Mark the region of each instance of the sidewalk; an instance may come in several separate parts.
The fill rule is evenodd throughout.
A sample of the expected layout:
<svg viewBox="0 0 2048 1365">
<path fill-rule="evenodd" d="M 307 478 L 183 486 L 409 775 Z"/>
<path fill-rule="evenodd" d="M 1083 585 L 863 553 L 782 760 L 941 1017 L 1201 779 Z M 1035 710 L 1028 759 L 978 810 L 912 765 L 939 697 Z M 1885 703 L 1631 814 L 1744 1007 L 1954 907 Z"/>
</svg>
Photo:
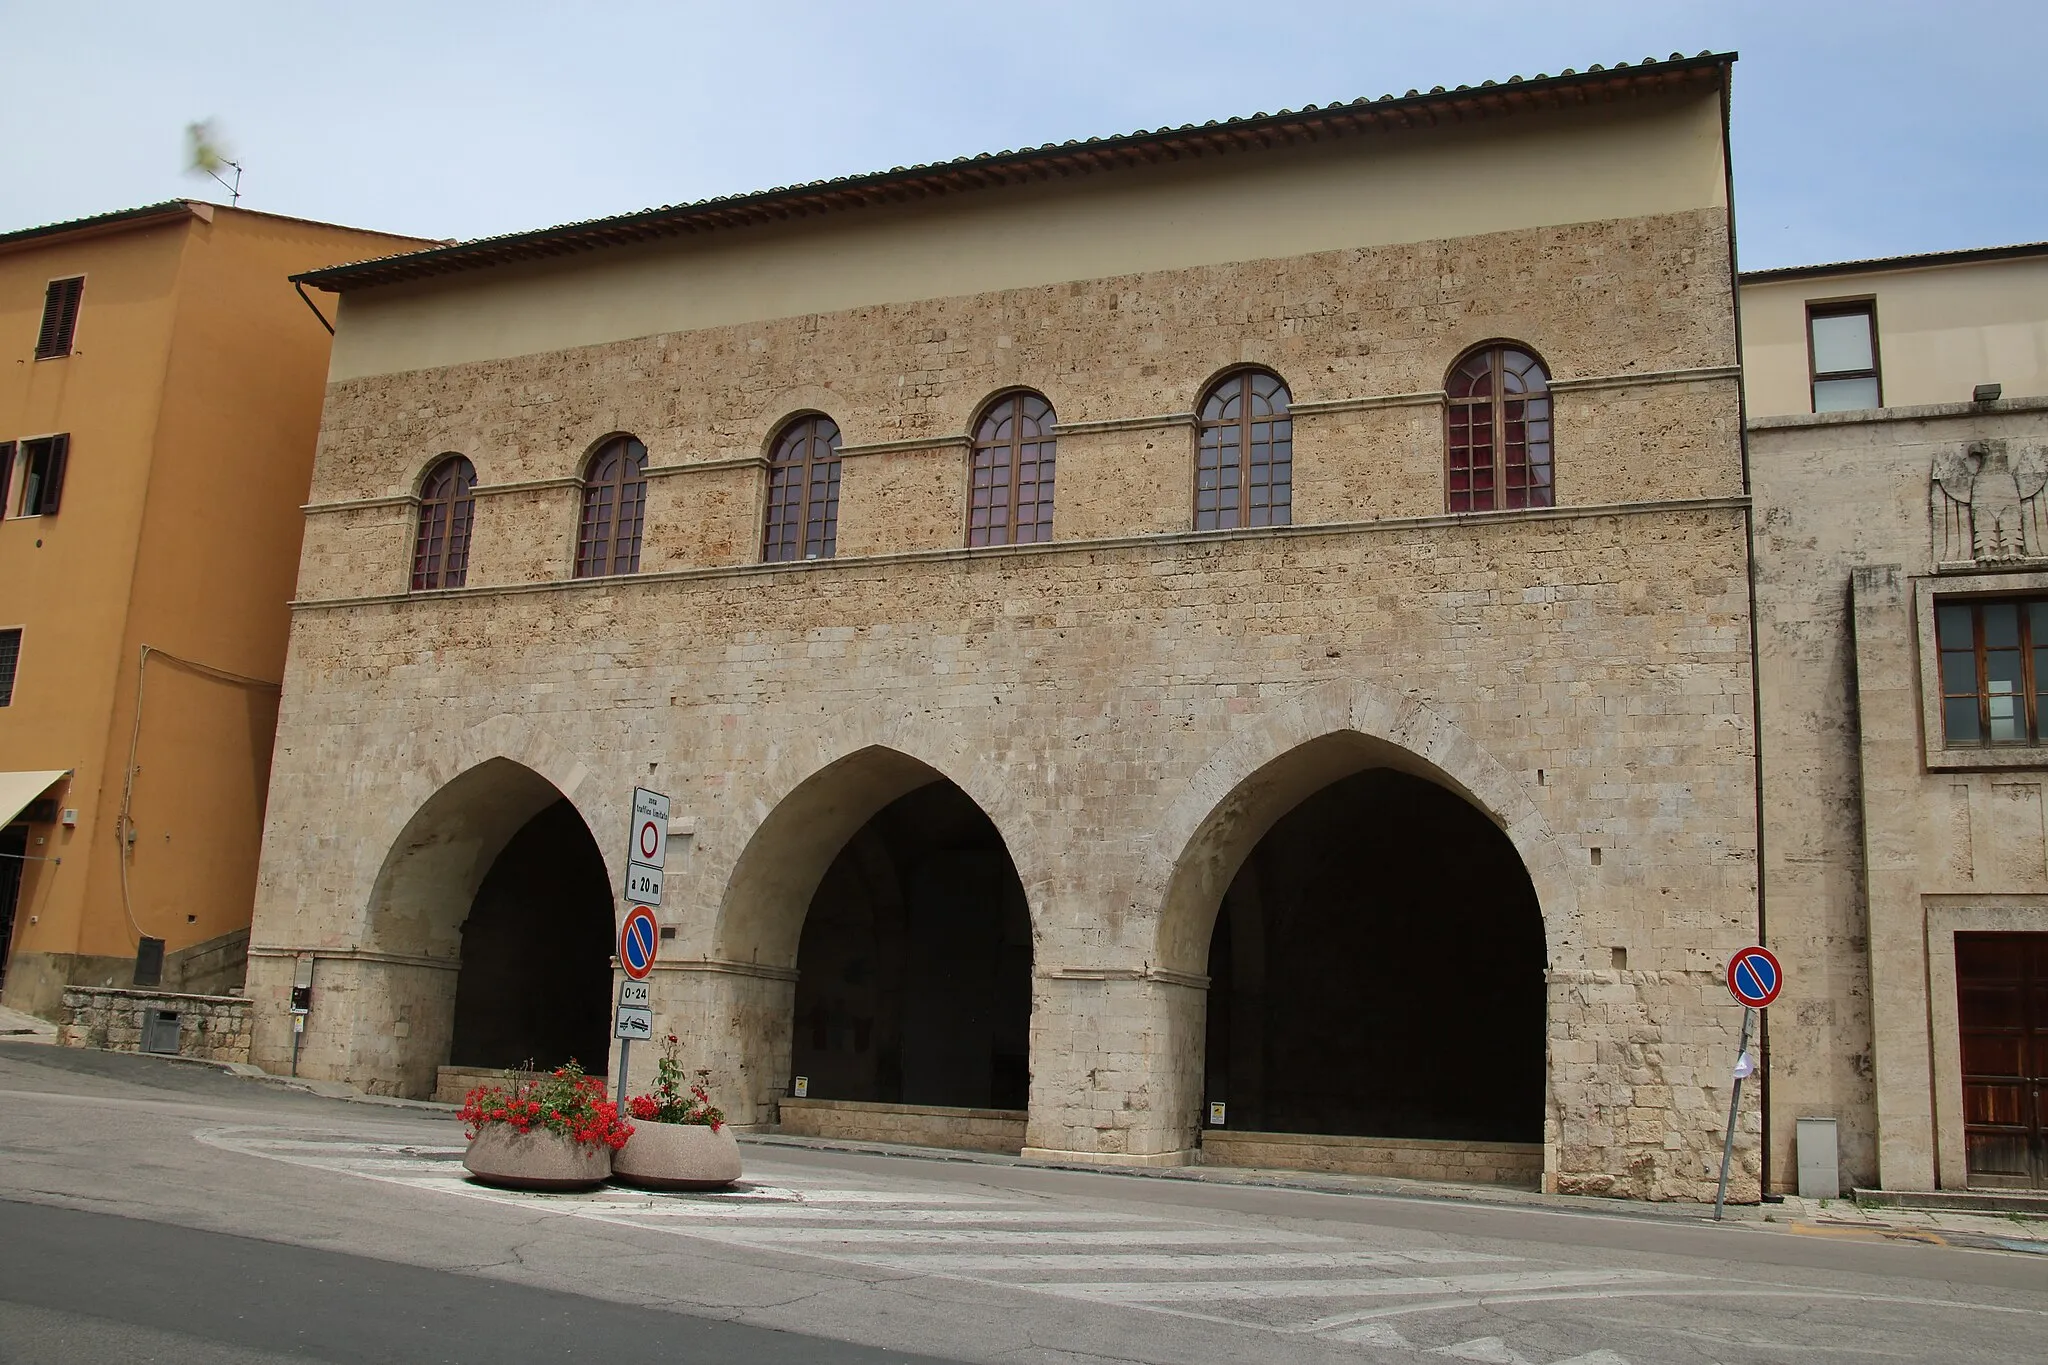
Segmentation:
<svg viewBox="0 0 2048 1365">
<path fill-rule="evenodd" d="M 0 1006 L 0 1038 L 16 1041 L 29 1041 L 55 1044 L 57 1030 L 56 1025 L 40 1018 Z"/>
</svg>

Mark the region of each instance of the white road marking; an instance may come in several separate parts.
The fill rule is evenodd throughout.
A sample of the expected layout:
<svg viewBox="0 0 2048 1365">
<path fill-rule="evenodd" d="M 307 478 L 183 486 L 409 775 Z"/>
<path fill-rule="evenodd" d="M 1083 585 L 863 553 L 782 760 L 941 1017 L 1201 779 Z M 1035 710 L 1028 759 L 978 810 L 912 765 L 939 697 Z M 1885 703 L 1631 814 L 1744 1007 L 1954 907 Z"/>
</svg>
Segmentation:
<svg viewBox="0 0 2048 1365">
<path fill-rule="evenodd" d="M 1263 1245 L 1334 1243 L 1341 1239 L 1309 1234 L 1272 1234 L 1224 1229 L 1176 1229 L 1080 1230 L 858 1228 L 797 1226 L 789 1227 L 718 1227 L 716 1231 L 720 1240 L 749 1243 L 810 1242 L 987 1244 L 991 1245 L 1180 1246 L 1206 1246 L 1227 1243 Z"/>
<path fill-rule="evenodd" d="M 1189 1281 L 1035 1285 L 1047 1292 L 1088 1300 L 1133 1303 L 1205 1302 L 1289 1298 L 1403 1297 L 1423 1295 L 1480 1295 L 1536 1289 L 1571 1288 L 1680 1279 L 1684 1277 L 1654 1271 L 1619 1269 L 1600 1271 L 1530 1271 L 1438 1277 L 1399 1277 L 1278 1281 Z"/>
<path fill-rule="evenodd" d="M 1508 1347 L 1499 1337 L 1483 1337 L 1460 1342 L 1432 1350 L 1427 1353 L 1468 1361 L 1480 1362 L 1484 1365 L 1536 1365 L 1526 1357 Z"/>
<path fill-rule="evenodd" d="M 1950 1301 L 1893 1298 L 1630 1269 L 1569 1269 L 1405 1276 L 1371 1272 L 1414 1267 L 1523 1263 L 1517 1258 L 1431 1247 L 1400 1251 L 1359 1251 L 1357 1238 L 1294 1231 L 1200 1210 L 1173 1217 L 1069 1207 L 1052 1198 L 857 1186 L 760 1185 L 704 1194 L 631 1193 L 611 1188 L 591 1197 L 498 1190 L 472 1182 L 457 1162 L 463 1148 L 399 1142 L 335 1140 L 331 1135 L 239 1127 L 196 1133 L 205 1145 L 425 1192 L 440 1193 L 749 1249 L 785 1253 L 1267 1332 L 1417 1352 L 1390 1319 L 1487 1307 L 1634 1298 L 1779 1298 L 1920 1304 L 1955 1311 L 2045 1315 L 2040 1310 Z M 1435 1356 L 1491 1365 L 1533 1365 L 1500 1338 L 1484 1337 L 1434 1349 Z M 1297 1301 L 1305 1310 L 1359 1297 L 1397 1302 L 1311 1316 L 1281 1307 Z M 1597 1349 L 1551 1365 L 1630 1365 L 1618 1353 Z M 1258 1279 L 1262 1272 L 1333 1271 L 1327 1278 Z M 1154 1273 L 1171 1279 L 1097 1281 L 1102 1272 Z M 1239 1272 L 1244 1278 L 1211 1279 L 1218 1270 Z"/>
<path fill-rule="evenodd" d="M 1204 1271 L 1225 1270 L 1335 1269 L 1443 1264 L 1519 1262 L 1518 1257 L 1430 1249 L 1411 1252 L 1385 1252 L 1141 1253 L 957 1253 L 939 1252 L 858 1256 L 862 1264 L 892 1269 L 957 1271 L 1054 1270 L 1083 1271 L 1118 1270 Z"/>
</svg>

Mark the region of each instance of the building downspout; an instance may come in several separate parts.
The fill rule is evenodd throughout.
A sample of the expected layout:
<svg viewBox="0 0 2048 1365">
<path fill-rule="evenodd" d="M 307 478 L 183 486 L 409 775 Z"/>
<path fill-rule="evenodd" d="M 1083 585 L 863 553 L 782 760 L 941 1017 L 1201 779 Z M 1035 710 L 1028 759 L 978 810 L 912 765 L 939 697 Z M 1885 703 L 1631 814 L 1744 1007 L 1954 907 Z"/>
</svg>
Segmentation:
<svg viewBox="0 0 2048 1365">
<path fill-rule="evenodd" d="M 1754 503 L 1744 508 L 1752 703 L 1753 779 L 1756 862 L 1755 942 L 1768 947 L 1765 845 L 1766 820 L 1756 545 Z M 1729 259 L 1731 297 L 1738 369 L 1742 369 L 1743 342 L 1732 151 L 1732 61 L 1721 88 L 1725 190 L 1730 248 Z M 1760 1141 L 1760 1198 L 1770 1199 L 1772 1070 L 1770 1063 L 1768 1010 L 1759 1010 L 1759 1090 L 1762 1129 Z M 1747 500 L 1753 496 L 1747 414 L 1746 373 L 1738 373 L 1738 413 L 1742 492 Z"/>
<path fill-rule="evenodd" d="M 297 293 L 331 336 L 336 332 L 333 325 L 320 311 L 315 303 L 306 292 L 302 283 L 295 278 L 292 282 Z"/>
</svg>

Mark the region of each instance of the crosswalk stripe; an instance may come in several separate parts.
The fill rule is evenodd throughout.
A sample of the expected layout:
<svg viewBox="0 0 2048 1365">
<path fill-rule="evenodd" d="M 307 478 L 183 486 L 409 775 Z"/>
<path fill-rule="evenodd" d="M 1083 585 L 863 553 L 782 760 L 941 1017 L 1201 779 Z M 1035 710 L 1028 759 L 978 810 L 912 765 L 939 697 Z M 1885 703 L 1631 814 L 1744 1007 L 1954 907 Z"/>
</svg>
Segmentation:
<svg viewBox="0 0 2048 1365">
<path fill-rule="evenodd" d="M 1308 1234 L 1259 1233 L 1224 1229 L 1134 1229 L 1098 1230 L 950 1228 L 852 1228 L 807 1225 L 782 1227 L 717 1227 L 717 1235 L 724 1240 L 748 1243 L 811 1242 L 886 1243 L 942 1243 L 1004 1245 L 1163 1246 L 1207 1246 L 1227 1243 L 1272 1245 L 1329 1244 L 1341 1239 Z"/>
<path fill-rule="evenodd" d="M 1681 1278 L 1661 1272 L 1622 1269 L 1610 1271 L 1533 1271 L 1441 1277 L 1403 1277 L 1277 1281 L 1130 1282 L 1032 1287 L 1073 1298 L 1120 1303 L 1158 1303 L 1279 1298 L 1335 1298 L 1406 1296 L 1433 1294 L 1469 1295 L 1532 1289 L 1576 1288 Z"/>
<path fill-rule="evenodd" d="M 938 1252 L 855 1256 L 863 1264 L 889 1269 L 941 1271 L 1067 1270 L 1074 1271 L 1127 1270 L 1189 1271 L 1376 1268 L 1428 1264 L 1498 1263 L 1520 1261 L 1518 1257 L 1447 1251 L 1389 1252 L 1139 1253 L 960 1253 Z"/>
</svg>

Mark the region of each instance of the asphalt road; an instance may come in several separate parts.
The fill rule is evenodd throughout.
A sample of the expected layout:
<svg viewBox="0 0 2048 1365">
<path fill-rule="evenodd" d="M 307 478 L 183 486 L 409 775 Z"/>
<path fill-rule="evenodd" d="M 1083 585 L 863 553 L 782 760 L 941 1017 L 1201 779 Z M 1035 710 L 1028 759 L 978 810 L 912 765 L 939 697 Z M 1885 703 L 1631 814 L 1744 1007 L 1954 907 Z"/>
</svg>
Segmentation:
<svg viewBox="0 0 2048 1365">
<path fill-rule="evenodd" d="M 747 1146 L 748 1180 L 734 1194 L 537 1196 L 486 1190 L 462 1178 L 458 1126 L 420 1111 L 326 1100 L 163 1060 L 0 1044 L 0 1360 L 606 1360 L 855 1361 L 916 1358 L 1016 1362 L 1480 1361 L 1506 1365 L 1645 1365 L 1649 1362 L 2007 1361 L 2048 1359 L 2048 1257 L 1886 1241 L 1752 1220 L 1718 1226 L 1690 1216 L 1377 1197 Z"/>
</svg>

